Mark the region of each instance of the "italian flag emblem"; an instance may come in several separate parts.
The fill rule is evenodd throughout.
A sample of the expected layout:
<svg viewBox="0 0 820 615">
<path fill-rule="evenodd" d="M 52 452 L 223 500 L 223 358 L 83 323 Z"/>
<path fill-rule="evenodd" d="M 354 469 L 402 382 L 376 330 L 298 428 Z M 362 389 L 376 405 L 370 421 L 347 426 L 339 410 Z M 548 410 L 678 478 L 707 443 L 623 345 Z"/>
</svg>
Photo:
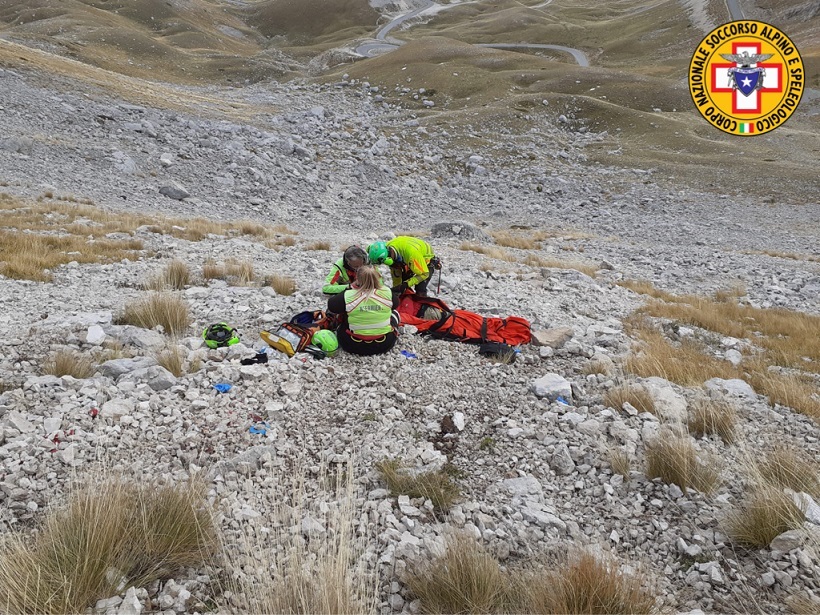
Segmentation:
<svg viewBox="0 0 820 615">
<path fill-rule="evenodd" d="M 754 133 L 754 124 L 752 123 L 739 122 L 739 133 L 744 134 L 750 134 Z"/>
</svg>

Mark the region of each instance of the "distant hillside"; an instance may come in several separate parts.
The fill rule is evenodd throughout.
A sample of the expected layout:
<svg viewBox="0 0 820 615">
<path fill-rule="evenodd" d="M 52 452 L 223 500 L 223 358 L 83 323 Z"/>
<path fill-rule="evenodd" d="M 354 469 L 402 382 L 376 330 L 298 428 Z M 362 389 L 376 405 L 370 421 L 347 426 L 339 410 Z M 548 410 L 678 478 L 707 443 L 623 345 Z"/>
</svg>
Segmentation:
<svg viewBox="0 0 820 615">
<path fill-rule="evenodd" d="M 264 52 L 264 38 L 250 28 L 227 8 L 205 0 L 191 0 L 184 3 L 173 3 L 162 0 L 65 0 L 58 3 L 47 0 L 10 0 L 0 4 L 0 34 L 3 38 L 52 51 L 100 67 L 143 78 L 189 82 L 259 79 L 265 76 L 280 76 L 288 68 Z"/>
<path fill-rule="evenodd" d="M 311 44 L 325 36 L 339 41 L 363 35 L 375 28 L 380 14 L 368 4 L 368 0 L 268 0 L 260 3 L 252 11 L 247 23 L 266 36 L 285 36 L 291 44 Z"/>
</svg>

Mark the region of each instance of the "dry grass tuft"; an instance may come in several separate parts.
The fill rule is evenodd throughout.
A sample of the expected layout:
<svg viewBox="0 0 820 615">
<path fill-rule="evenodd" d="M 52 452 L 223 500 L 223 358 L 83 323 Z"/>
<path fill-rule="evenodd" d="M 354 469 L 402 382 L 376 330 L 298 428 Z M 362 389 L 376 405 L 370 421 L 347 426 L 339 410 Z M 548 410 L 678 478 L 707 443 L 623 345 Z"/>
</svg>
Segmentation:
<svg viewBox="0 0 820 615">
<path fill-rule="evenodd" d="M 785 604 L 789 607 L 790 611 L 796 615 L 817 615 L 820 611 L 820 597 L 814 596 L 804 592 L 786 597 Z"/>
<path fill-rule="evenodd" d="M 772 540 L 783 532 L 802 527 L 806 516 L 795 504 L 791 496 L 784 493 L 780 488 L 763 484 L 746 495 L 741 508 L 730 513 L 726 520 L 728 534 L 737 543 L 751 547 L 767 547 Z"/>
<path fill-rule="evenodd" d="M 270 228 L 271 233 L 290 235 L 299 235 L 299 231 L 290 228 L 285 224 L 277 224 Z"/>
<path fill-rule="evenodd" d="M 613 374 L 613 367 L 611 362 L 598 359 L 590 361 L 583 366 L 581 372 L 585 375 L 599 374 L 608 376 Z"/>
<path fill-rule="evenodd" d="M 276 245 L 288 247 L 296 246 L 297 241 L 294 237 L 290 236 L 286 236 L 276 241 Z"/>
<path fill-rule="evenodd" d="M 210 235 L 217 236 L 243 234 L 267 241 L 284 233 L 288 235 L 283 241 L 289 245 L 295 245 L 294 231 L 282 226 L 269 227 L 249 221 L 233 223 L 200 218 L 182 219 L 146 215 L 109 212 L 93 205 L 91 201 L 74 197 L 59 197 L 55 200 L 41 200 L 31 203 L 4 195 L 0 199 L 0 211 L 3 217 L 3 228 L 0 232 L 0 274 L 15 279 L 29 279 L 37 281 L 51 281 L 53 270 L 60 265 L 75 261 L 79 263 L 113 262 L 125 259 L 138 260 L 144 244 L 136 239 L 108 239 L 108 235 L 115 233 L 153 232 L 191 241 L 199 241 Z"/>
<path fill-rule="evenodd" d="M 226 612 L 271 614 L 327 613 L 342 614 L 373 613 L 377 611 L 378 578 L 367 570 L 366 552 L 373 537 L 356 526 L 359 520 L 352 478 L 352 463 L 338 469 L 338 474 L 320 476 L 320 483 L 331 489 L 329 494 L 324 491 L 305 493 L 304 473 L 298 472 L 290 477 L 291 484 L 286 497 L 270 503 L 271 518 L 242 524 L 242 537 L 236 544 L 226 545 L 226 570 L 235 578 L 229 584 L 232 595 Z"/>
<path fill-rule="evenodd" d="M 618 282 L 616 284 L 640 294 L 648 295 L 657 299 L 668 301 L 674 300 L 675 296 L 657 288 L 649 282 L 644 280 L 634 280 L 626 279 Z"/>
<path fill-rule="evenodd" d="M 0 274 L 9 278 L 47 282 L 53 279 L 53 270 L 62 265 L 72 262 L 84 263 L 113 262 L 125 259 L 137 260 L 144 244 L 138 240 L 130 240 L 90 239 L 86 236 L 69 234 L 63 235 L 42 235 L 34 233 L 0 230 Z M 8 226 L 4 220 L 4 226 Z"/>
<path fill-rule="evenodd" d="M 508 576 L 502 571 L 498 562 L 483 550 L 481 546 L 473 539 L 458 535 L 449 537 L 445 553 L 428 564 L 411 573 L 407 581 L 408 588 L 415 597 L 420 600 L 423 613 L 487 613 L 504 612 L 504 607 L 510 596 L 510 585 Z"/>
<path fill-rule="evenodd" d="M 202 273 L 205 280 L 209 280 L 218 279 L 222 280 L 226 279 L 226 273 L 224 265 L 217 264 L 213 259 L 207 259 L 203 265 Z"/>
<path fill-rule="evenodd" d="M 292 278 L 279 274 L 273 274 L 265 279 L 265 284 L 273 288 L 277 294 L 285 296 L 293 295 L 297 289 L 296 281 Z"/>
<path fill-rule="evenodd" d="M 771 405 L 778 404 L 792 408 L 816 420 L 820 420 L 820 395 L 815 380 L 810 375 L 786 374 L 769 371 L 765 364 L 758 362 L 745 365 L 748 370 L 747 380 L 756 392 L 768 396 Z"/>
<path fill-rule="evenodd" d="M 0 550 L 0 601 L 5 611 L 17 613 L 80 613 L 97 600 L 119 593 L 122 587 L 141 587 L 157 579 L 167 578 L 184 568 L 201 564 L 214 551 L 216 543 L 213 520 L 205 505 L 202 488 L 198 485 L 159 486 L 128 483 L 118 480 L 88 487 L 72 493 L 65 508 L 50 511 L 41 530 L 33 535 L 13 534 L 7 537 Z"/>
<path fill-rule="evenodd" d="M 305 248 L 306 250 L 319 251 L 329 251 L 331 248 L 331 244 L 326 241 L 318 241 L 308 244 Z"/>
<path fill-rule="evenodd" d="M 497 245 L 504 247 L 529 250 L 540 249 L 540 243 L 532 237 L 529 237 L 511 233 L 507 231 L 497 231 L 492 233 L 492 235 Z"/>
<path fill-rule="evenodd" d="M 645 586 L 649 583 L 641 573 L 624 573 L 613 559 L 583 552 L 570 558 L 568 562 L 558 570 L 541 572 L 530 575 L 522 582 L 526 605 L 521 612 L 551 614 L 646 614 L 655 612 L 655 597 Z"/>
<path fill-rule="evenodd" d="M 182 376 L 185 372 L 184 366 L 185 360 L 185 351 L 179 346 L 174 345 L 164 349 L 155 355 L 158 364 L 169 371 L 176 377 Z"/>
<path fill-rule="evenodd" d="M 183 290 L 190 282 L 190 270 L 187 264 L 182 261 L 175 259 L 167 265 L 163 273 L 163 279 L 166 287 L 176 290 Z"/>
<path fill-rule="evenodd" d="M 526 265 L 538 268 L 571 269 L 578 271 L 590 277 L 596 278 L 598 267 L 590 264 L 575 260 L 569 260 L 550 258 L 545 258 L 537 255 L 529 254 L 521 262 Z"/>
<path fill-rule="evenodd" d="M 737 411 L 734 405 L 728 402 L 700 399 L 691 404 L 688 420 L 688 426 L 690 433 L 697 437 L 701 437 L 716 434 L 726 443 L 732 443 L 735 439 L 735 432 L 737 421 Z"/>
<path fill-rule="evenodd" d="M 820 256 L 803 254 L 789 253 L 780 251 L 768 250 L 762 251 L 745 251 L 744 254 L 760 254 L 778 258 L 793 260 L 813 262 L 820 262 Z"/>
<path fill-rule="evenodd" d="M 639 412 L 647 412 L 653 414 L 657 414 L 657 410 L 653 399 L 646 389 L 637 385 L 624 384 L 616 387 L 606 392 L 603 399 L 604 405 L 620 411 L 623 407 L 623 403 L 628 403 L 634 407 Z"/>
<path fill-rule="evenodd" d="M 183 290 L 190 282 L 191 275 L 188 265 L 182 261 L 178 260 L 172 260 L 165 268 L 161 274 L 152 277 L 143 285 L 146 290 L 161 291 L 166 289 L 179 290 Z"/>
<path fill-rule="evenodd" d="M 749 383 L 756 392 L 768 396 L 771 403 L 789 407 L 815 419 L 820 419 L 820 399 L 812 375 L 771 371 L 765 358 L 746 359 L 738 369 L 728 362 L 714 357 L 705 345 L 697 340 L 685 339 L 678 343 L 672 343 L 659 331 L 655 329 L 640 317 L 625 321 L 627 331 L 639 340 L 639 353 L 630 355 L 624 362 L 624 370 L 642 377 L 658 376 L 684 386 L 700 386 L 705 381 L 714 377 L 726 379 L 742 379 Z M 756 340 L 763 345 L 776 343 L 762 339 Z M 813 342 L 820 338 L 811 334 Z M 810 367 L 810 362 L 804 362 L 806 369 Z"/>
<path fill-rule="evenodd" d="M 685 492 L 691 487 L 707 494 L 713 492 L 719 483 L 719 471 L 712 460 L 704 461 L 699 460 L 693 444 L 689 437 L 681 437 L 665 432 L 652 443 L 646 447 L 646 476 L 651 479 L 660 477 L 666 484 L 675 484 Z"/>
<path fill-rule="evenodd" d="M 443 470 L 413 473 L 403 468 L 400 461 L 394 459 L 378 462 L 376 466 L 393 495 L 406 495 L 412 498 L 418 498 L 429 499 L 437 511 L 447 511 L 461 495 L 459 487 L 455 484 L 450 476 Z"/>
<path fill-rule="evenodd" d="M 622 448 L 611 448 L 608 452 L 608 460 L 612 468 L 613 472 L 622 476 L 626 479 L 630 478 L 631 466 L 631 459 L 629 453 Z"/>
<path fill-rule="evenodd" d="M 229 259 L 225 265 L 225 273 L 228 283 L 233 286 L 248 286 L 252 284 L 255 279 L 253 264 L 251 262 L 244 260 Z"/>
<path fill-rule="evenodd" d="M 501 248 L 493 246 L 483 246 L 483 245 L 470 242 L 463 242 L 458 248 L 463 251 L 472 251 L 487 256 L 491 258 L 508 262 L 513 262 L 517 259 Z"/>
<path fill-rule="evenodd" d="M 223 264 L 219 264 L 211 259 L 207 259 L 203 265 L 203 276 L 205 280 L 210 280 L 217 279 L 226 281 L 232 286 L 251 286 L 254 282 L 256 278 L 253 265 L 251 262 L 245 260 L 229 259 Z"/>
<path fill-rule="evenodd" d="M 161 293 L 153 293 L 148 297 L 126 305 L 121 315 L 117 319 L 117 324 L 133 325 L 151 330 L 160 324 L 166 334 L 177 336 L 183 334 L 191 324 L 187 301 L 172 295 Z"/>
<path fill-rule="evenodd" d="M 747 294 L 747 290 L 744 284 L 738 283 L 727 289 L 722 289 L 715 292 L 713 297 L 716 302 L 733 302 Z"/>
<path fill-rule="evenodd" d="M 103 343 L 100 351 L 98 351 L 97 358 L 98 362 L 101 363 L 110 360 L 133 357 L 133 353 L 125 348 L 121 341 L 114 339 L 106 339 Z"/>
<path fill-rule="evenodd" d="M 713 331 L 722 335 L 748 339 L 765 350 L 765 363 L 820 373 L 820 337 L 814 333 L 820 329 L 820 316 L 782 309 L 762 309 L 740 304 L 733 299 L 737 296 L 729 292 L 720 300 L 689 296 L 672 296 L 664 298 L 666 302 L 652 301 L 640 311 L 654 317 L 666 318 Z"/>
<path fill-rule="evenodd" d="M 624 363 L 624 368 L 627 372 L 644 377 L 658 376 L 684 386 L 700 386 L 705 381 L 714 377 L 729 379 L 742 377 L 741 373 L 728 362 L 717 359 L 710 354 L 704 345 L 695 340 L 686 339 L 675 345 L 669 342 L 662 333 L 647 326 L 642 325 L 629 330 L 640 340 L 640 353 L 628 356 Z"/>
<path fill-rule="evenodd" d="M 92 377 L 96 370 L 96 364 L 91 358 L 71 350 L 60 350 L 49 357 L 45 362 L 43 366 L 43 373 L 49 375 L 60 377 L 68 375 L 78 379 L 83 379 Z"/>
<path fill-rule="evenodd" d="M 756 457 L 753 461 L 754 469 L 761 479 L 774 487 L 782 489 L 788 488 L 796 492 L 805 492 L 816 499 L 820 499 L 820 479 L 818 475 L 820 468 L 817 461 L 795 446 L 787 444 L 777 444 L 761 457 Z"/>
<path fill-rule="evenodd" d="M 237 228 L 241 234 L 250 236 L 263 237 L 267 235 L 269 231 L 265 226 L 253 221 L 245 220 L 237 223 Z"/>
</svg>

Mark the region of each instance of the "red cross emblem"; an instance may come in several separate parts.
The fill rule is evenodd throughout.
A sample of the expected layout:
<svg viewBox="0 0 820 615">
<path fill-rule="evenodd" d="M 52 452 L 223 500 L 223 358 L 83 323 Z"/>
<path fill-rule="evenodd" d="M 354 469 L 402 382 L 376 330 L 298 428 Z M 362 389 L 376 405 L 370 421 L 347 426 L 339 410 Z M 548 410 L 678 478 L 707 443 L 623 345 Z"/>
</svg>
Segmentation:
<svg viewBox="0 0 820 615">
<path fill-rule="evenodd" d="M 751 67 L 765 69 L 761 74 L 761 84 L 747 95 L 739 88 L 733 87 L 732 83 L 734 79 L 732 72 L 742 67 L 739 63 L 711 63 L 711 82 L 710 93 L 733 93 L 732 100 L 732 114 L 761 114 L 761 97 L 770 93 L 775 94 L 783 94 L 783 65 L 779 62 L 753 64 Z M 761 51 L 761 44 L 757 42 L 732 42 L 732 51 L 734 55 L 759 55 Z"/>
</svg>

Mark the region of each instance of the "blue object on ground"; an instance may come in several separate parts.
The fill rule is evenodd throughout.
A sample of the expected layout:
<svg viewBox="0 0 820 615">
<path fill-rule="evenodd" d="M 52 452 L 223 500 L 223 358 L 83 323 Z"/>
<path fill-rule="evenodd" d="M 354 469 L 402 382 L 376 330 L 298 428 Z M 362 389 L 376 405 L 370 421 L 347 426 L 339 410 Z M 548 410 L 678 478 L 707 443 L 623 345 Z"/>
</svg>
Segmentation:
<svg viewBox="0 0 820 615">
<path fill-rule="evenodd" d="M 265 422 L 255 425 L 250 426 L 249 431 L 252 434 L 257 434 L 266 435 L 267 430 L 270 426 Z"/>
<path fill-rule="evenodd" d="M 561 404 L 566 405 L 568 406 L 571 405 L 563 396 L 558 396 L 555 401 Z"/>
<path fill-rule="evenodd" d="M 225 393 L 229 391 L 232 387 L 232 385 L 227 383 L 218 383 L 213 385 L 213 388 L 217 390 L 217 391 L 221 393 Z"/>
<path fill-rule="evenodd" d="M 406 350 L 401 350 L 400 353 L 403 356 L 409 359 L 413 359 L 418 358 L 418 356 L 410 351 Z"/>
</svg>

